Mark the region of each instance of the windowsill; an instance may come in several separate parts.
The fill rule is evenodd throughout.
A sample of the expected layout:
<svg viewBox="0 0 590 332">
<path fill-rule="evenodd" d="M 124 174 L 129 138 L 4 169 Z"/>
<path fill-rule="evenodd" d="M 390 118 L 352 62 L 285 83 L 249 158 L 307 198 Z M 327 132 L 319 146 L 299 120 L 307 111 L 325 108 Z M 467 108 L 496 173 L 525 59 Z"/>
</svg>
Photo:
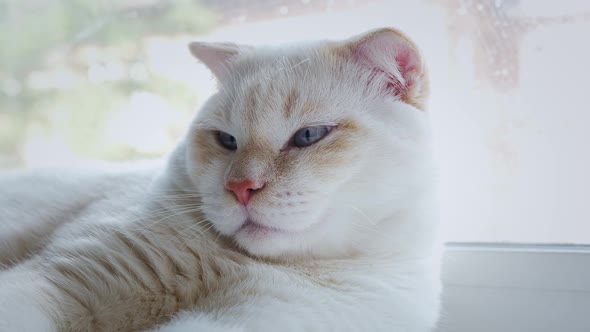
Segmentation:
<svg viewBox="0 0 590 332">
<path fill-rule="evenodd" d="M 443 270 L 443 304 L 438 332 L 493 332 L 552 331 L 585 332 L 590 331 L 590 316 L 587 311 L 590 306 L 590 246 L 582 245 L 509 244 L 495 243 L 449 243 L 446 248 Z"/>
</svg>

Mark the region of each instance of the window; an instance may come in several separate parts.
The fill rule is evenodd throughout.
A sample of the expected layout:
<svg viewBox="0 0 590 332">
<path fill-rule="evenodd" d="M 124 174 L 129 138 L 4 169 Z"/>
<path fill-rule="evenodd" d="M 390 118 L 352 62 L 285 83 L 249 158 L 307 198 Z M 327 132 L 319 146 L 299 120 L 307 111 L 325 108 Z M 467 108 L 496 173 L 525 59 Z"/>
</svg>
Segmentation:
<svg viewBox="0 0 590 332">
<path fill-rule="evenodd" d="M 215 89 L 210 74 L 189 56 L 185 43 L 197 39 L 259 44 L 323 38 L 344 38 L 375 27 L 394 26 L 406 31 L 422 48 L 430 68 L 432 83 L 431 113 L 440 165 L 441 215 L 445 239 L 452 241 L 495 241 L 565 243 L 590 243 L 590 175 L 590 156 L 586 84 L 590 66 L 590 47 L 583 41 L 590 32 L 590 4 L 586 1 L 483 0 L 375 1 L 329 1 L 307 0 L 262 1 L 190 1 L 138 0 L 122 2 L 7 0 L 0 2 L 0 168 L 34 167 L 65 164 L 81 159 L 118 161 L 162 156 L 182 133 L 200 104 Z"/>
</svg>

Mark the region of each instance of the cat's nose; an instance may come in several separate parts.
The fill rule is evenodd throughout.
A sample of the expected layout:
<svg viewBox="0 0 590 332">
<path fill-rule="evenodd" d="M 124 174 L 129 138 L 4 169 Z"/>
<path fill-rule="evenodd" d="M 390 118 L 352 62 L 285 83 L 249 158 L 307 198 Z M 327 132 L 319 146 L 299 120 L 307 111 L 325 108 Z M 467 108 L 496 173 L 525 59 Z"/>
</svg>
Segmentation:
<svg viewBox="0 0 590 332">
<path fill-rule="evenodd" d="M 264 187 L 264 183 L 256 183 L 249 179 L 244 180 L 235 182 L 231 181 L 227 182 L 226 187 L 229 190 L 233 192 L 239 202 L 244 205 L 247 205 L 253 194 Z"/>
</svg>

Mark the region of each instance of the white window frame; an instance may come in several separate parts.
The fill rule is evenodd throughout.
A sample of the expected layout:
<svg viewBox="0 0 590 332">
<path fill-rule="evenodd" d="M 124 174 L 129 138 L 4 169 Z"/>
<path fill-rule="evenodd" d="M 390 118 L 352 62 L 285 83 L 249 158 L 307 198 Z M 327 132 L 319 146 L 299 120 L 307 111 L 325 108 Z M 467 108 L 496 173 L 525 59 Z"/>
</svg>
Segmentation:
<svg viewBox="0 0 590 332">
<path fill-rule="evenodd" d="M 525 331 L 544 332 L 590 332 L 590 245 L 559 245 L 488 243 L 450 243 L 446 245 L 442 277 L 444 286 L 442 300 L 441 318 L 437 332 L 521 332 Z"/>
</svg>

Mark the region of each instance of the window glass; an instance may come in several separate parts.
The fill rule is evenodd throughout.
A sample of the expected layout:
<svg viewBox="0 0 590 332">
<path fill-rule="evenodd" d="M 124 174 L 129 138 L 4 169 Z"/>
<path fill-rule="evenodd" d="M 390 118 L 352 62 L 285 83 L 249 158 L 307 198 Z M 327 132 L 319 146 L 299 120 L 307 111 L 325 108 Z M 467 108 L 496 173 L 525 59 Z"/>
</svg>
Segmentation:
<svg viewBox="0 0 590 332">
<path fill-rule="evenodd" d="M 483 0 L 361 1 L 295 0 L 245 1 L 179 0 L 86 1 L 63 0 L 0 0 L 0 169 L 71 165 L 82 160 L 124 161 L 163 156 L 181 136 L 200 105 L 216 88 L 210 74 L 189 55 L 185 44 L 192 40 L 227 41 L 256 44 L 283 43 L 308 39 L 343 38 L 374 28 L 392 25 L 408 33 L 422 49 L 430 70 L 432 89 L 430 109 L 440 169 L 439 183 L 442 228 L 445 239 L 455 241 L 493 241 L 590 243 L 590 129 L 590 111 L 587 100 L 590 48 L 586 41 L 590 33 L 590 1 Z"/>
</svg>

